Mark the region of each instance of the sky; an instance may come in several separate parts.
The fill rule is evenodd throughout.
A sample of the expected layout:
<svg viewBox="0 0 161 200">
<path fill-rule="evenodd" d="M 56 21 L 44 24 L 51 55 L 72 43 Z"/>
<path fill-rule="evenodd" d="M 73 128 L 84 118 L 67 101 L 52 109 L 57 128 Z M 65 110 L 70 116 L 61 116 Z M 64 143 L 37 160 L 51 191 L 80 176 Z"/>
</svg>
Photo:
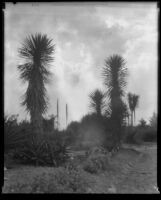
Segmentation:
<svg viewBox="0 0 161 200">
<path fill-rule="evenodd" d="M 17 66 L 23 62 L 18 55 L 18 48 L 20 48 L 24 40 L 28 35 L 38 33 L 47 34 L 48 37 L 52 39 L 55 46 L 54 61 L 50 67 L 53 77 L 51 83 L 46 86 L 49 99 L 49 108 L 45 116 L 52 114 L 56 115 L 56 103 L 59 98 L 60 128 L 66 128 L 65 117 L 65 105 L 68 104 L 69 117 L 68 123 L 73 120 L 78 121 L 85 115 L 90 112 L 89 107 L 89 93 L 98 88 L 104 90 L 103 81 L 101 75 L 102 69 L 105 63 L 105 59 L 114 54 L 119 54 L 125 59 L 129 74 L 127 80 L 126 94 L 129 92 L 139 95 L 139 106 L 136 111 L 136 122 L 143 118 L 148 122 L 153 113 L 157 111 L 157 79 L 158 57 L 158 12 L 157 3 L 140 3 L 135 3 L 16 3 L 18 4 L 7 3 L 4 12 L 4 28 L 5 43 L 4 81 L 4 106 L 5 114 L 9 115 L 14 114 L 19 114 L 19 120 L 28 119 L 29 115 L 26 112 L 24 107 L 20 106 L 22 100 L 22 96 L 27 88 L 27 84 L 23 84 L 19 77 L 20 75 Z"/>
</svg>

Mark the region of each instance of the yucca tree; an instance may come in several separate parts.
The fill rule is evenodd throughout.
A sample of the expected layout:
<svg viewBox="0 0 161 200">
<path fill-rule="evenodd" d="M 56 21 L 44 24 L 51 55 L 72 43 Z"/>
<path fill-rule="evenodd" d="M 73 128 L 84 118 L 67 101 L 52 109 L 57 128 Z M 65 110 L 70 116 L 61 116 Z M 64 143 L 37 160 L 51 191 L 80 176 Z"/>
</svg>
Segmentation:
<svg viewBox="0 0 161 200">
<path fill-rule="evenodd" d="M 90 100 L 90 108 L 91 108 L 93 112 L 97 114 L 97 116 L 101 116 L 104 108 L 105 107 L 104 96 L 105 96 L 103 92 L 101 90 L 97 89 L 95 90 L 92 92 L 91 92 L 89 96 Z"/>
<path fill-rule="evenodd" d="M 124 91 L 127 81 L 126 83 L 127 75 L 127 69 L 125 65 L 125 61 L 121 56 L 116 54 L 111 56 L 105 60 L 105 65 L 103 69 L 103 73 L 102 74 L 104 79 L 104 83 L 107 89 L 107 95 L 109 99 L 110 103 L 111 116 L 111 120 L 113 125 L 113 132 L 115 133 L 115 137 L 119 142 L 120 140 L 120 130 L 122 126 L 123 118 L 123 101 L 122 99 L 124 95 Z"/>
<path fill-rule="evenodd" d="M 49 39 L 46 34 L 42 35 L 41 33 L 36 33 L 38 34 L 28 36 L 24 41 L 21 48 L 19 48 L 18 53 L 19 51 L 19 56 L 25 60 L 24 64 L 18 66 L 18 70 L 20 71 L 20 77 L 23 81 L 28 83 L 28 86 L 23 100 L 22 105 L 25 106 L 30 115 L 31 123 L 33 125 L 34 131 L 42 133 L 42 117 L 45 113 L 47 110 L 48 101 L 46 91 L 45 84 L 49 82 L 51 74 L 49 70 L 49 66 L 53 60 L 53 54 L 55 49 L 55 45 L 52 44 L 52 39 Z"/>
<path fill-rule="evenodd" d="M 131 93 L 128 93 L 128 100 L 129 106 L 131 113 L 131 126 L 132 124 L 132 127 L 135 122 L 135 117 L 136 117 L 135 113 L 136 109 L 138 106 L 139 100 L 139 96 Z"/>
</svg>

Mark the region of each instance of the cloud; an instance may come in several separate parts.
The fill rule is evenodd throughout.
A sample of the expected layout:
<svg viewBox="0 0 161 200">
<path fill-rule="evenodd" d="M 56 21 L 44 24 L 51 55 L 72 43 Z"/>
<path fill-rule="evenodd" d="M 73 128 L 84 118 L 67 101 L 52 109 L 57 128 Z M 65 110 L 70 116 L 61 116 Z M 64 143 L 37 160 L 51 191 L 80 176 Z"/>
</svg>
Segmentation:
<svg viewBox="0 0 161 200">
<path fill-rule="evenodd" d="M 56 113 L 56 101 L 59 97 L 62 127 L 65 127 L 65 105 L 67 102 L 69 106 L 70 120 L 78 120 L 89 111 L 88 106 L 88 95 L 94 88 L 103 88 L 103 82 L 101 78 L 101 70 L 104 64 L 104 59 L 112 54 L 119 54 L 123 56 L 127 62 L 127 66 L 129 70 L 129 76 L 127 90 L 140 95 L 140 105 L 137 114 L 137 121 L 141 117 L 148 118 L 156 108 L 156 100 L 157 92 L 156 88 L 157 82 L 156 76 L 157 72 L 157 8 L 155 3 L 147 4 L 149 3 L 112 3 L 90 4 L 66 4 L 62 3 L 28 4 L 30 3 L 23 4 L 19 3 L 14 6 L 8 3 L 5 12 L 5 103 L 5 109 L 13 113 L 20 112 L 23 119 L 26 115 L 18 105 L 20 97 L 25 90 L 26 85 L 23 86 L 18 78 L 19 74 L 17 70 L 17 64 L 23 61 L 19 59 L 17 51 L 26 36 L 38 32 L 47 34 L 53 41 L 56 45 L 55 54 L 55 59 L 50 68 L 54 75 L 52 83 L 46 87 L 49 95 L 50 105 L 49 114 Z M 13 101 L 9 101 L 12 97 Z"/>
</svg>

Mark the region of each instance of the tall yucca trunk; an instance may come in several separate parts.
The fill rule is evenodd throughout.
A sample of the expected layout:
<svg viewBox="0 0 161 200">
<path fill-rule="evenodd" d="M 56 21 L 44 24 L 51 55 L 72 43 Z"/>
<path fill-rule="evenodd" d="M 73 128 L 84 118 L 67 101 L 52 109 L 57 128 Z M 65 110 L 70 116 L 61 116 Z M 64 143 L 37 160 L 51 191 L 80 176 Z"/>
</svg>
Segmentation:
<svg viewBox="0 0 161 200">
<path fill-rule="evenodd" d="M 134 112 L 132 110 L 131 115 L 131 125 L 133 128 L 134 122 Z"/>
<path fill-rule="evenodd" d="M 42 116 L 38 113 L 39 114 L 34 113 L 36 114 L 31 114 L 31 123 L 33 130 L 35 134 L 43 134 L 43 122 L 42 124 L 43 121 Z"/>
<path fill-rule="evenodd" d="M 134 111 L 134 127 L 135 125 L 135 109 Z"/>
</svg>

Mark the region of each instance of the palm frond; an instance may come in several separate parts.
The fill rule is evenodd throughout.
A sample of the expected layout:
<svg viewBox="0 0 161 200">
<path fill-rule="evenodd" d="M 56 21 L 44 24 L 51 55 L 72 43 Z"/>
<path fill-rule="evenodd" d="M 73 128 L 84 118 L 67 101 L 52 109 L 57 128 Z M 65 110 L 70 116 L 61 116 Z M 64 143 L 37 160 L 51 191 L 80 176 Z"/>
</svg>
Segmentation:
<svg viewBox="0 0 161 200">
<path fill-rule="evenodd" d="M 128 93 L 128 99 L 129 107 L 131 111 L 132 111 L 136 110 L 134 109 L 138 107 L 139 96 L 131 93 Z"/>
<path fill-rule="evenodd" d="M 102 74 L 104 80 L 104 84 L 107 86 L 108 90 L 108 96 L 111 97 L 115 93 L 120 97 L 124 95 L 124 89 L 126 85 L 126 78 L 128 74 L 127 72 L 127 68 L 126 68 L 124 59 L 121 56 L 117 55 L 113 55 L 111 56 L 105 60 L 105 65 L 103 69 Z"/>
<path fill-rule="evenodd" d="M 52 44 L 52 39 L 49 39 L 46 34 L 43 35 L 39 33 L 37 33 L 34 35 L 27 36 L 23 43 L 21 48 L 18 49 L 19 55 L 21 58 L 25 59 L 25 63 L 21 65 L 17 66 L 20 73 L 20 77 L 23 82 L 28 82 L 28 87 L 23 97 L 22 105 L 26 107 L 26 109 L 31 115 L 40 116 L 45 113 L 47 109 L 48 101 L 45 85 L 47 83 L 49 83 L 51 75 L 52 75 L 48 68 L 51 63 L 54 59 L 52 54 L 54 53 L 55 49 L 55 45 Z"/>
</svg>

